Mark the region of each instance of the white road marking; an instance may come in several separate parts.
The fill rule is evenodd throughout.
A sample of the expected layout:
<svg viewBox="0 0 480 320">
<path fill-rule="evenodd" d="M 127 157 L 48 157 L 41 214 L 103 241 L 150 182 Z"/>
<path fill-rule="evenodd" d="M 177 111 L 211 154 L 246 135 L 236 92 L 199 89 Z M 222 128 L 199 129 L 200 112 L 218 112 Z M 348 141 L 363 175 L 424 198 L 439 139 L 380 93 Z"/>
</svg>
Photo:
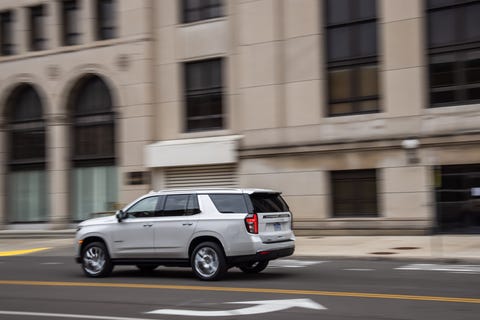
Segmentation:
<svg viewBox="0 0 480 320">
<path fill-rule="evenodd" d="M 376 269 L 360 268 L 350 268 L 348 269 L 344 269 L 342 270 L 349 271 L 375 271 Z"/>
<path fill-rule="evenodd" d="M 59 318 L 83 319 L 106 320 L 153 320 L 146 318 L 137 318 L 123 317 L 109 316 L 89 315 L 75 314 L 53 313 L 30 312 L 16 311 L 10 311 L 0 310 L 0 315 L 23 316 L 36 317 Z"/>
<path fill-rule="evenodd" d="M 405 270 L 428 271 L 439 271 L 457 273 L 480 273 L 480 265 L 454 265 L 432 264 L 411 264 L 405 266 L 394 268 L 397 270 Z"/>
<path fill-rule="evenodd" d="M 254 301 L 232 302 L 227 302 L 230 304 L 254 304 L 255 306 L 231 310 L 213 311 L 193 310 L 171 309 L 160 309 L 148 312 L 147 314 L 179 315 L 185 316 L 204 317 L 212 317 L 248 315 L 266 313 L 284 310 L 296 307 L 318 310 L 326 309 L 325 307 L 309 299 L 288 299 L 286 300 L 276 300 Z"/>
<path fill-rule="evenodd" d="M 270 261 L 268 268 L 302 268 L 307 267 L 318 264 L 328 262 L 326 261 L 306 261 L 302 260 L 286 259 L 279 259 L 281 260 L 276 260 Z"/>
</svg>

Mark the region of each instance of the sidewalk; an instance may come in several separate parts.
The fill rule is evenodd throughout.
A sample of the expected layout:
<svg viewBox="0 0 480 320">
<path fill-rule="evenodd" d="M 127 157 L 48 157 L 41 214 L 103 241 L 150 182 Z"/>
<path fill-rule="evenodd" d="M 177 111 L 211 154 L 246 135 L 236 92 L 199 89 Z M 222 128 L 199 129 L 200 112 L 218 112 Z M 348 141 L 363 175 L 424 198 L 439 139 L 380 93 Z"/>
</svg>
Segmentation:
<svg viewBox="0 0 480 320">
<path fill-rule="evenodd" d="M 388 260 L 432 261 L 450 263 L 461 263 L 480 264 L 480 234 L 478 235 L 444 235 L 422 236 L 307 236 L 297 237 L 296 248 L 294 256 L 301 257 L 319 257 L 327 259 L 355 259 Z M 47 241 L 52 245 L 63 246 L 73 244 L 74 229 L 62 230 L 0 230 L 0 251 L 11 250 L 6 247 L 14 246 L 16 250 L 27 249 L 43 244 Z"/>
<path fill-rule="evenodd" d="M 433 261 L 451 263 L 480 263 L 480 235 L 434 235 L 430 236 L 337 236 L 315 237 L 297 237 L 295 256 L 315 256 L 329 258 L 381 259 L 392 260 Z"/>
</svg>

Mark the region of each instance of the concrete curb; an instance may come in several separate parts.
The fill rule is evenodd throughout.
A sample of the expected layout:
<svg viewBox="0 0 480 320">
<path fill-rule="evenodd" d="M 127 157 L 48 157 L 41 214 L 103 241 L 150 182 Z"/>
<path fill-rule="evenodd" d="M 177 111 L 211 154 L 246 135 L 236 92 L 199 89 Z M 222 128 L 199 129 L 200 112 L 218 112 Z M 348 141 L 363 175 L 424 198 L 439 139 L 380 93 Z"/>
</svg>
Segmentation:
<svg viewBox="0 0 480 320">
<path fill-rule="evenodd" d="M 75 238 L 75 230 L 71 229 L 67 230 L 33 230 L 35 231 L 28 230 L 6 230 L 0 231 L 0 239 L 45 239 L 52 238 L 50 239 L 69 238 Z"/>
<path fill-rule="evenodd" d="M 295 255 L 295 253 L 292 257 L 298 258 L 313 259 L 311 258 L 330 260 L 342 260 L 377 261 L 406 262 L 404 263 L 431 263 L 454 264 L 480 264 L 480 258 L 462 257 L 441 257 L 409 256 L 398 256 L 394 257 L 390 256 L 375 256 L 357 255 L 355 254 L 342 256 L 322 255 Z"/>
</svg>

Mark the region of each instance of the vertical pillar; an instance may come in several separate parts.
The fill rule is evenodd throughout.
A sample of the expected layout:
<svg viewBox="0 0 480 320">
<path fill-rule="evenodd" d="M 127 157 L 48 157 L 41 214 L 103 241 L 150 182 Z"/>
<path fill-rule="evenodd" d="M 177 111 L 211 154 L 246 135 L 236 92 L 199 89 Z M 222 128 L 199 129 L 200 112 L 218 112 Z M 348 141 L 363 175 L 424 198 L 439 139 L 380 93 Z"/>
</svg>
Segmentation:
<svg viewBox="0 0 480 320">
<path fill-rule="evenodd" d="M 67 227 L 70 220 L 69 213 L 69 163 L 68 158 L 69 151 L 68 144 L 68 126 L 66 122 L 66 116 L 62 114 L 55 114 L 50 117 L 49 125 L 47 128 L 47 137 L 49 189 L 50 221 L 53 229 L 59 229 Z"/>
<path fill-rule="evenodd" d="M 6 201 L 5 186 L 7 182 L 6 179 L 8 178 L 7 173 L 7 163 L 6 158 L 7 154 L 6 145 L 6 139 L 7 133 L 3 126 L 0 130 L 0 230 L 5 228 L 7 224 L 7 215 L 8 211 L 7 210 Z M 4 124 L 4 120 L 2 119 L 1 123 Z"/>
<path fill-rule="evenodd" d="M 46 28 L 47 48 L 52 49 L 56 48 L 62 45 L 62 22 L 61 9 L 60 2 L 54 1 L 48 4 L 45 14 Z"/>
<path fill-rule="evenodd" d="M 84 26 L 82 31 L 83 35 L 83 43 L 90 43 L 96 40 L 95 29 L 96 20 L 95 13 L 95 0 L 88 0 L 82 3 L 83 7 L 81 7 L 81 25 Z"/>
<path fill-rule="evenodd" d="M 29 30 L 28 12 L 27 8 L 21 7 L 13 10 L 14 36 L 15 54 L 23 54 L 29 50 L 28 42 Z"/>
</svg>

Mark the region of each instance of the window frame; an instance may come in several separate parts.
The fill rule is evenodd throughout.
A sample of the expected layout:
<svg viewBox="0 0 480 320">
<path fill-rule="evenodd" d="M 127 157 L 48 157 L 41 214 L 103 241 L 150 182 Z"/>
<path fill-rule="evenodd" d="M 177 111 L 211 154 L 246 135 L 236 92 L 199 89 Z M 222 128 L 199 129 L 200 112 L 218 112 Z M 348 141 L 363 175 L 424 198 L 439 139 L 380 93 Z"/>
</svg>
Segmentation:
<svg viewBox="0 0 480 320">
<path fill-rule="evenodd" d="M 184 132 L 197 132 L 215 130 L 222 130 L 225 126 L 225 115 L 224 78 L 224 58 L 220 57 L 208 59 L 184 62 L 184 106 Z M 213 73 L 218 70 L 219 74 L 219 86 L 217 86 L 213 83 L 207 84 L 201 89 L 195 89 L 189 88 L 189 82 L 191 82 L 191 75 L 188 73 L 193 70 L 193 66 L 203 64 L 205 65 L 198 68 L 205 68 L 214 63 L 218 63 L 217 70 L 202 70 L 202 74 L 210 74 L 213 78 Z M 218 101 L 221 113 L 215 113 L 213 112 L 207 115 L 202 115 L 196 116 L 191 114 L 203 107 L 199 102 L 195 102 L 196 99 L 206 98 L 210 99 L 210 104 L 207 106 L 215 108 L 216 104 L 212 101 Z M 219 121 L 219 125 L 211 125 L 195 126 L 194 123 L 196 122 L 216 120 Z M 207 82 L 206 77 L 202 77 L 204 81 Z"/>
<path fill-rule="evenodd" d="M 116 165 L 116 132 L 115 115 L 112 92 L 106 81 L 101 77 L 94 74 L 83 77 L 73 91 L 69 101 L 72 124 L 72 129 L 71 142 L 73 147 L 71 149 L 71 158 L 75 167 L 90 166 L 112 166 Z M 102 88 L 107 91 L 100 93 L 109 95 L 109 107 L 99 110 L 91 110 L 81 111 L 80 100 L 76 98 L 83 93 L 85 96 L 85 90 L 94 90 L 96 88 L 94 81 L 101 82 Z M 89 136 L 93 139 L 100 134 L 104 140 L 100 142 L 105 146 L 107 142 L 109 151 L 102 147 L 100 143 L 95 146 L 98 152 L 102 148 L 103 153 L 99 152 L 90 153 L 87 151 L 82 151 L 82 141 L 89 140 Z"/>
<path fill-rule="evenodd" d="M 378 169 L 360 169 L 358 170 L 335 170 L 329 172 L 329 176 L 331 192 L 331 218 L 375 218 L 380 216 L 379 207 L 379 196 L 378 189 L 379 191 Z M 337 203 L 342 201 L 345 196 L 339 196 L 339 193 L 335 185 L 340 181 L 346 181 L 350 184 L 353 184 L 352 188 L 359 191 L 358 185 L 360 182 L 369 181 L 375 183 L 374 197 L 375 201 L 373 204 L 374 210 L 373 212 L 354 212 L 348 213 L 339 211 Z M 370 199 L 359 196 L 355 193 L 356 197 L 349 199 L 349 203 L 351 203 L 353 207 L 360 207 L 358 203 L 367 203 Z"/>
<path fill-rule="evenodd" d="M 7 106 L 8 114 L 7 118 L 8 134 L 8 165 L 12 171 L 28 169 L 41 169 L 45 168 L 47 155 L 46 144 L 46 127 L 44 118 L 43 107 L 40 95 L 34 86 L 27 83 L 18 86 L 10 95 L 7 101 Z M 12 105 L 20 105 L 19 99 L 25 94 L 33 94 L 35 99 L 39 103 L 33 107 L 39 108 L 34 115 L 22 116 L 13 114 Z M 33 138 L 33 134 L 37 136 L 34 143 L 27 140 Z M 42 143 L 39 147 L 37 139 L 42 139 Z M 25 153 L 18 150 L 28 149 L 29 150 Z M 18 139 L 26 141 L 23 143 L 19 143 Z M 29 154 L 37 154 L 34 156 L 26 156 Z M 32 108 L 33 104 L 27 107 Z M 20 109 L 16 107 L 16 112 Z"/>
<path fill-rule="evenodd" d="M 96 16 L 95 29 L 96 27 L 96 40 L 99 41 L 112 39 L 116 38 L 117 26 L 116 22 L 117 18 L 117 11 L 112 9 L 116 8 L 116 0 L 96 0 L 95 6 Z M 110 5 L 111 7 L 111 13 L 112 17 L 111 25 L 108 24 L 105 18 L 105 13 L 106 12 L 102 11 Z"/>
<path fill-rule="evenodd" d="M 480 103 L 480 98 L 476 99 L 468 99 L 467 92 L 468 89 L 477 88 L 480 90 L 480 83 L 476 84 L 469 84 L 466 79 L 467 68 L 466 67 L 468 61 L 465 56 L 474 53 L 480 54 L 480 39 L 472 41 L 461 41 L 462 36 L 465 32 L 465 26 L 460 23 L 464 17 L 463 13 L 472 5 L 479 5 L 479 2 L 470 0 L 464 1 L 458 1 L 452 4 L 435 6 L 427 0 L 424 5 L 427 54 L 428 66 L 428 108 L 434 108 L 474 104 Z M 446 12 L 452 10 L 454 25 L 454 37 L 453 42 L 436 45 L 431 43 L 432 19 L 432 15 L 437 12 Z M 435 58 L 452 55 L 453 68 L 452 72 L 454 83 L 450 85 L 439 85 L 435 87 L 432 86 L 434 82 L 432 68 Z M 453 100 L 434 103 L 432 94 L 442 92 L 450 92 L 453 96 Z"/>
<path fill-rule="evenodd" d="M 29 34 L 29 45 L 31 51 L 41 51 L 47 49 L 46 45 L 47 41 L 46 34 L 46 12 L 47 8 L 46 4 L 39 4 L 28 8 L 29 20 L 30 27 Z M 37 28 L 37 24 L 36 19 L 40 19 L 41 29 Z"/>
<path fill-rule="evenodd" d="M 15 11 L 11 10 L 0 11 L 0 56 L 10 56 L 16 54 L 15 49 L 15 30 L 14 26 L 15 20 Z"/>
<path fill-rule="evenodd" d="M 181 12 L 181 21 L 185 24 L 214 19 L 220 18 L 225 16 L 225 4 L 223 0 L 203 0 L 203 4 L 208 2 L 208 4 L 199 5 L 195 8 L 189 10 L 188 0 L 182 0 L 181 3 L 182 7 Z M 213 14 L 208 11 L 215 7 L 218 11 L 218 14 Z M 194 18 L 189 17 L 190 12 L 195 12 L 198 17 Z M 216 1 L 217 3 L 211 3 Z"/>
<path fill-rule="evenodd" d="M 326 0 L 323 6 L 323 12 L 325 36 L 323 49 L 326 62 L 326 67 L 325 71 L 326 75 L 326 114 L 330 117 L 335 117 L 353 115 L 377 113 L 381 111 L 380 104 L 380 83 L 379 58 L 379 26 L 378 11 L 379 9 L 378 0 L 374 0 L 375 6 L 375 17 L 353 18 L 355 16 L 357 5 L 356 1 L 352 1 L 348 7 L 348 21 L 338 22 L 331 23 L 328 15 L 330 2 Z M 363 56 L 357 53 L 348 58 L 334 59 L 330 59 L 329 45 L 331 34 L 331 30 L 347 27 L 353 28 L 355 35 L 349 36 L 349 44 L 350 48 L 358 48 L 355 44 L 358 38 L 356 35 L 360 30 L 360 26 L 369 24 L 373 23 L 375 27 L 375 42 L 376 46 L 374 55 L 367 55 Z M 345 70 L 350 72 L 351 76 L 349 83 L 350 97 L 342 99 L 332 99 L 332 84 L 330 78 L 331 71 Z M 363 96 L 360 94 L 361 88 L 361 68 L 370 67 L 376 67 L 376 80 L 377 94 L 373 95 Z M 351 104 L 352 112 L 347 112 L 337 113 L 333 112 L 334 106 L 341 104 Z M 376 108 L 369 110 L 361 110 L 361 103 L 367 101 L 376 101 Z"/>
<path fill-rule="evenodd" d="M 61 5 L 61 11 L 62 33 L 62 46 L 70 46 L 77 45 L 81 43 L 81 37 L 82 33 L 80 32 L 81 28 L 79 16 L 80 15 L 81 5 L 78 0 L 62 0 Z M 70 30 L 73 23 L 77 26 L 73 29 L 75 30 Z M 69 15 L 73 13 L 74 15 L 74 21 L 71 20 L 72 17 Z"/>
</svg>

